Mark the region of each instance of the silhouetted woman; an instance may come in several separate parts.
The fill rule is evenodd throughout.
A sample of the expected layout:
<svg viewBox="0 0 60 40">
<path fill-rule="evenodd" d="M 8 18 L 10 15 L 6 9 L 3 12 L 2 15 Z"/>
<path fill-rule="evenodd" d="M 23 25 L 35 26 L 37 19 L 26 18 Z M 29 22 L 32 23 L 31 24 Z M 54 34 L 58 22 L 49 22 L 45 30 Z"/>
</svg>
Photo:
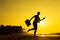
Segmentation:
<svg viewBox="0 0 60 40">
<path fill-rule="evenodd" d="M 34 18 L 35 18 L 33 22 L 33 26 L 34 28 L 28 30 L 29 33 L 30 30 L 34 30 L 34 36 L 36 36 L 37 27 L 37 23 L 41 21 L 39 17 L 40 13 L 41 12 L 37 12 L 37 15 L 34 15 L 30 20 L 30 21 Z M 44 17 L 42 20 L 45 19 Z"/>
</svg>

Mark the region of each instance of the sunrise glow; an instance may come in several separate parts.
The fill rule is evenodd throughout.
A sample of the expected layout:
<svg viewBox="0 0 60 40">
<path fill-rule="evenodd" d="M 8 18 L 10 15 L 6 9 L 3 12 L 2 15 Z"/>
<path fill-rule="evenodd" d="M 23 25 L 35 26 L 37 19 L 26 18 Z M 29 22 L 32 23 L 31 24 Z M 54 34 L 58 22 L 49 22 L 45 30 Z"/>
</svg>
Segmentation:
<svg viewBox="0 0 60 40">
<path fill-rule="evenodd" d="M 40 25 L 44 25 L 45 23 L 46 22 L 42 21 L 41 20 Z"/>
</svg>

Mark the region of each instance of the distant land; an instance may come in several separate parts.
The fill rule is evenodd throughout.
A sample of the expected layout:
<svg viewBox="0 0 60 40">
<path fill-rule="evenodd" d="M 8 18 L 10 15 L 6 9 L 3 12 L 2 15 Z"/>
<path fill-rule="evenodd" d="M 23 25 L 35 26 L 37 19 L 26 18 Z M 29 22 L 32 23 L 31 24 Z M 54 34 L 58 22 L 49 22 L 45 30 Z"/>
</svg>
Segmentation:
<svg viewBox="0 0 60 40">
<path fill-rule="evenodd" d="M 17 32 L 22 33 L 26 33 L 22 30 L 24 30 L 21 25 L 19 26 L 15 26 L 7 25 L 5 26 L 1 24 L 0 27 L 0 34 L 8 34 L 19 33 Z"/>
<path fill-rule="evenodd" d="M 51 33 L 48 35 L 60 35 L 60 33 Z"/>
</svg>

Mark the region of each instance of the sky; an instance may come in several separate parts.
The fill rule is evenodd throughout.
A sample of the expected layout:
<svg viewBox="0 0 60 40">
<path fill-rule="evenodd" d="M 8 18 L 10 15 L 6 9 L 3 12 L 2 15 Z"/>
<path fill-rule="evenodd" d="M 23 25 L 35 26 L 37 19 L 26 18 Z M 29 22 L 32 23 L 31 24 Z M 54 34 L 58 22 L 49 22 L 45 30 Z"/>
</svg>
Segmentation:
<svg viewBox="0 0 60 40">
<path fill-rule="evenodd" d="M 41 14 L 40 13 L 40 18 L 43 19 L 41 18 L 46 17 L 46 19 L 42 21 L 44 21 L 44 23 L 42 26 L 39 22 L 38 25 L 37 35 L 38 34 L 43 34 L 56 33 L 56 32 L 59 33 L 60 31 L 60 0 L 0 0 L 0 24 L 7 25 L 21 25 L 25 30 L 26 31 L 31 28 L 33 28 L 33 25 L 29 26 L 29 27 L 26 26 L 25 21 L 26 19 L 30 19 L 32 16 L 36 15 L 39 10 Z M 31 34 L 33 34 L 33 31 L 28 32 Z M 33 23 L 33 19 L 31 23 L 32 24 Z"/>
</svg>

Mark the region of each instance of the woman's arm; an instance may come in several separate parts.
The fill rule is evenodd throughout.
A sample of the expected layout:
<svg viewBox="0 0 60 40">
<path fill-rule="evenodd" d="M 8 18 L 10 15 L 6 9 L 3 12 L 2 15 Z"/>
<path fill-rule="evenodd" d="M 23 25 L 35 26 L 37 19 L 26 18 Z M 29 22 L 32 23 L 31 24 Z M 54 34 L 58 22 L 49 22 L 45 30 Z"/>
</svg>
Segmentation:
<svg viewBox="0 0 60 40">
<path fill-rule="evenodd" d="M 39 21 L 41 21 L 45 19 L 45 16 L 44 18 Z"/>
<path fill-rule="evenodd" d="M 35 16 L 34 16 L 29 20 L 31 21 Z"/>
</svg>

